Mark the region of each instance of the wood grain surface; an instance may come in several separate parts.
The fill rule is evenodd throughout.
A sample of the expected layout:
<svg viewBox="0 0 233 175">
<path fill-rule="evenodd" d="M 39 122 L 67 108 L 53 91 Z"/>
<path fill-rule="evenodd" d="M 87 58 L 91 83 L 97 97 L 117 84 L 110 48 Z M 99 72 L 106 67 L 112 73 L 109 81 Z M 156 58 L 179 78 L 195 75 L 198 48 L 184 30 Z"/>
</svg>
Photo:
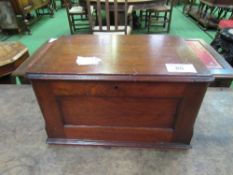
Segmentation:
<svg viewBox="0 0 233 175">
<path fill-rule="evenodd" d="M 47 47 L 43 47 L 40 51 L 35 54 L 32 62 L 27 71 L 27 75 L 31 81 L 42 112 L 45 120 L 48 137 L 48 143 L 59 144 L 118 146 L 152 147 L 189 148 L 193 133 L 194 124 L 203 98 L 209 83 L 213 80 L 213 77 L 199 59 L 190 50 L 185 41 L 177 37 L 161 35 L 115 36 L 96 36 L 85 35 L 79 36 L 63 37 L 55 41 Z M 167 71 L 165 63 L 193 64 L 197 72 L 195 73 L 172 73 Z M 76 64 L 77 56 L 90 57 L 97 57 L 101 60 L 100 63 L 93 65 L 80 65 Z"/>
<path fill-rule="evenodd" d="M 186 42 L 182 39 L 177 37 L 162 35 L 145 35 L 123 36 L 103 36 L 84 35 L 80 36 L 63 37 L 55 41 L 50 47 L 48 51 L 44 53 L 43 51 L 35 55 L 33 66 L 29 66 L 28 72 L 31 73 L 27 75 L 31 78 L 56 79 L 65 79 L 114 80 L 127 80 L 129 79 L 137 81 L 143 80 L 160 81 L 187 81 L 191 82 L 196 81 L 210 81 L 214 79 L 201 61 L 198 59 L 196 55 L 189 50 Z M 193 64 L 198 73 L 173 73 L 167 71 L 166 66 L 167 63 L 186 64 Z M 96 57 L 102 60 L 98 65 L 87 65 L 85 66 L 76 64 L 77 56 L 88 57 Z"/>
</svg>

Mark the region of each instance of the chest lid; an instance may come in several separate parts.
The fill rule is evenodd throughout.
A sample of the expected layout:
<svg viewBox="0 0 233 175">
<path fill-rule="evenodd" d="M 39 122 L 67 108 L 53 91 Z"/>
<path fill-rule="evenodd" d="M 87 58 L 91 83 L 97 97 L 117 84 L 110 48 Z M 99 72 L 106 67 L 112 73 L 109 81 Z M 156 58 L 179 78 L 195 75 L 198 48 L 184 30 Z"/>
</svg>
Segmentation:
<svg viewBox="0 0 233 175">
<path fill-rule="evenodd" d="M 26 72 L 29 79 L 80 80 L 100 80 L 109 81 L 113 80 L 130 81 L 178 81 L 191 82 L 195 81 L 208 82 L 213 80 L 213 77 L 203 64 L 188 47 L 186 42 L 182 38 L 166 35 L 142 35 L 120 36 L 112 36 L 102 35 L 98 36 L 92 35 L 82 35 L 80 36 L 72 36 L 62 37 L 55 41 L 49 43 L 33 56 L 30 64 Z"/>
</svg>

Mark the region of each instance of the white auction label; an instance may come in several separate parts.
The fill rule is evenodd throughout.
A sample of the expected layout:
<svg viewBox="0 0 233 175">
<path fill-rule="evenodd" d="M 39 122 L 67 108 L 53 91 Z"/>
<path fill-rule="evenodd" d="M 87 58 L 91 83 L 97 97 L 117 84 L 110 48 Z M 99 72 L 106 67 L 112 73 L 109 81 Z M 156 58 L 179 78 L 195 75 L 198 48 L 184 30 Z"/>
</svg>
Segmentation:
<svg viewBox="0 0 233 175">
<path fill-rule="evenodd" d="M 98 65 L 101 61 L 101 59 L 97 57 L 86 57 L 78 56 L 76 60 L 76 63 L 79 65 Z"/>
<path fill-rule="evenodd" d="M 194 66 L 192 65 L 194 64 L 166 64 L 167 71 L 170 72 L 175 72 L 180 73 L 178 72 L 183 73 L 197 73 L 197 72 Z"/>
</svg>

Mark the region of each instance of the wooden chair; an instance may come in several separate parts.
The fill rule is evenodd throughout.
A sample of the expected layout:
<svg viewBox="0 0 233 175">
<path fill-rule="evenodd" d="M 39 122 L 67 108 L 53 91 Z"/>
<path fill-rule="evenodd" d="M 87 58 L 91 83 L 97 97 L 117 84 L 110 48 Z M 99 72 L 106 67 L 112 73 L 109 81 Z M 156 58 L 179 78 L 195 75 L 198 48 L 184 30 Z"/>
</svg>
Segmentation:
<svg viewBox="0 0 233 175">
<path fill-rule="evenodd" d="M 112 1 L 106 0 L 105 1 L 99 0 L 93 1 L 87 0 L 88 18 L 89 16 L 90 29 L 93 34 L 108 34 L 127 35 L 131 33 L 132 29 L 132 16 L 133 6 L 128 6 L 128 4 L 127 0 L 124 0 L 126 1 L 120 3 L 116 0 Z"/>
<path fill-rule="evenodd" d="M 63 0 L 66 8 L 69 25 L 71 34 L 74 34 L 76 30 L 77 31 L 83 29 L 89 28 L 88 20 L 87 16 L 86 5 L 84 1 L 75 2 L 70 0 Z M 86 21 L 86 23 L 83 22 Z"/>
<path fill-rule="evenodd" d="M 165 1 L 160 4 L 161 5 L 157 5 L 148 10 L 147 23 L 146 22 L 147 26 L 148 32 L 150 32 L 150 27 L 153 26 L 161 26 L 165 29 L 161 32 L 165 32 L 169 33 L 170 32 L 170 28 L 172 16 L 173 2 L 173 0 L 163 0 Z"/>
<path fill-rule="evenodd" d="M 140 9 L 139 17 L 141 25 L 142 24 L 144 20 L 145 24 L 145 27 L 147 27 L 147 23 L 148 13 L 149 11 L 146 9 L 142 9 L 141 11 Z"/>
</svg>

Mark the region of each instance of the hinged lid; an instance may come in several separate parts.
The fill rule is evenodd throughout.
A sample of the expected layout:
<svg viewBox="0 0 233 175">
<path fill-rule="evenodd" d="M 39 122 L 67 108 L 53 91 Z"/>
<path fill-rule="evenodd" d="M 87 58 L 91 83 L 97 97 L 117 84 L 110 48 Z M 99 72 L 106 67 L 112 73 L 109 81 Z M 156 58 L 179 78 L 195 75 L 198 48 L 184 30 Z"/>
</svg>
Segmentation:
<svg viewBox="0 0 233 175">
<path fill-rule="evenodd" d="M 113 36 L 102 35 L 98 36 L 92 35 L 82 35 L 80 36 L 71 36 L 63 37 L 49 44 L 49 47 L 46 47 L 35 54 L 33 61 L 29 66 L 27 72 L 27 76 L 31 79 L 57 79 L 80 80 L 110 80 L 133 81 L 185 81 L 189 82 L 196 81 L 212 81 L 213 77 L 200 60 L 189 49 L 186 42 L 182 38 L 165 35 L 149 35 Z M 167 68 L 166 64 L 185 64 L 192 65 L 195 69 L 197 73 L 189 72 L 169 72 Z M 82 59 L 88 59 L 82 64 L 83 60 L 76 61 L 78 56 Z M 98 59 L 97 63 L 93 64 L 91 59 Z"/>
</svg>

